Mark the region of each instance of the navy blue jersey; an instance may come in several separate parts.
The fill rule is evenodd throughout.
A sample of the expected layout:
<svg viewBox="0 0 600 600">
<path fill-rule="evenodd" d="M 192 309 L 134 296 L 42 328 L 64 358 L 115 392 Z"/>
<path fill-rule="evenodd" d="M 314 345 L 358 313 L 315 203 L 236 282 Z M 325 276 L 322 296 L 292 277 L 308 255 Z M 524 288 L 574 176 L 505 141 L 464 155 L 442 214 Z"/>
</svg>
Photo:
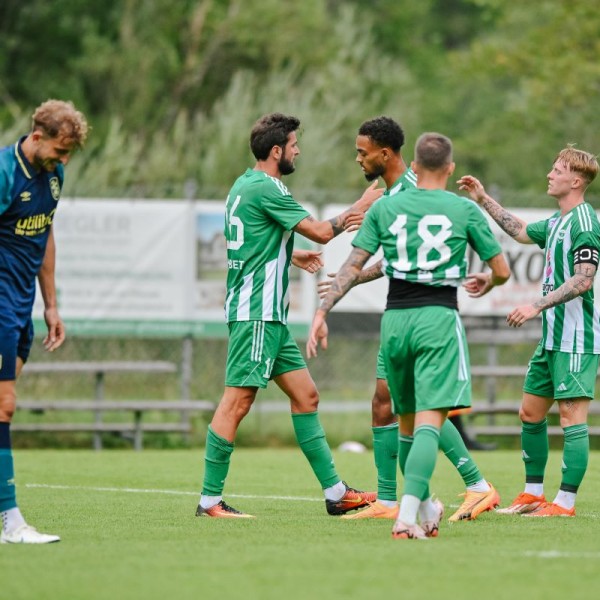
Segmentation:
<svg viewBox="0 0 600 600">
<path fill-rule="evenodd" d="M 25 157 L 21 149 L 22 138 L 16 144 L 0 149 L 0 313 L 7 310 L 23 317 L 30 316 L 35 296 L 35 280 L 44 258 L 48 238 L 62 187 L 64 174 L 63 165 L 59 164 L 53 173 L 43 170 L 38 173 Z"/>
</svg>

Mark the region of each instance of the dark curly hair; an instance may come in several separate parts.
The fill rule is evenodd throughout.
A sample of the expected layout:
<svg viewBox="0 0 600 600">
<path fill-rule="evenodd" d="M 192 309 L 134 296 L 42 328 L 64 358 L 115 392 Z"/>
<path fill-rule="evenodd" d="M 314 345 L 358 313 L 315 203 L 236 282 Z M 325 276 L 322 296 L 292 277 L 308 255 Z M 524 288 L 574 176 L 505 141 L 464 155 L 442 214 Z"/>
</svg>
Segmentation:
<svg viewBox="0 0 600 600">
<path fill-rule="evenodd" d="M 368 136 L 375 144 L 381 147 L 389 147 L 395 153 L 399 153 L 401 148 L 405 142 L 404 133 L 400 125 L 391 118 L 385 116 L 381 116 L 366 121 L 359 127 L 358 135 Z"/>
<path fill-rule="evenodd" d="M 271 150 L 274 146 L 279 146 L 283 147 L 287 143 L 289 134 L 297 130 L 300 125 L 300 120 L 292 116 L 287 116 L 280 113 L 272 113 L 263 116 L 256 122 L 252 129 L 250 137 L 250 147 L 253 154 L 257 160 L 266 160 Z"/>
</svg>

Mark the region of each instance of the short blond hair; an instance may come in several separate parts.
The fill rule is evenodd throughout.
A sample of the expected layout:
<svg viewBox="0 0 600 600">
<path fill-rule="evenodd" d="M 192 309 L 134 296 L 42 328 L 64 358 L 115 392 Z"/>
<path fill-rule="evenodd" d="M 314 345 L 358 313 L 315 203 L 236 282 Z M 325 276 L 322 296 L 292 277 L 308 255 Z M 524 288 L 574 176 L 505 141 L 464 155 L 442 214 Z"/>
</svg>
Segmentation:
<svg viewBox="0 0 600 600">
<path fill-rule="evenodd" d="M 596 156 L 588 152 L 577 149 L 572 145 L 569 145 L 559 152 L 554 161 L 560 161 L 572 171 L 578 173 L 584 177 L 588 185 L 594 180 L 600 169 Z"/>
<path fill-rule="evenodd" d="M 86 140 L 89 128 L 85 116 L 79 111 L 75 107 L 72 102 L 50 99 L 43 103 L 37 108 L 32 116 L 32 131 L 40 130 L 47 136 L 51 138 L 56 138 L 60 137 L 65 143 L 79 148 L 83 147 Z"/>
</svg>

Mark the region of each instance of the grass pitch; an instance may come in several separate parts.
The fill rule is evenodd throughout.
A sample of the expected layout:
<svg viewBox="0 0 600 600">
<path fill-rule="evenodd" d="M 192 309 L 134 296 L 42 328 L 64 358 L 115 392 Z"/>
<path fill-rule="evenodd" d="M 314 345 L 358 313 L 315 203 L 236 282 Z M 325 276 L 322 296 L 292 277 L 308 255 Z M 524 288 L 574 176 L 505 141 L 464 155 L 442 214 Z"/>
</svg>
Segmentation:
<svg viewBox="0 0 600 600">
<path fill-rule="evenodd" d="M 185 599 L 368 599 L 372 598 L 489 600 L 584 599 L 593 597 L 600 565 L 599 518 L 600 477 L 597 453 L 593 453 L 574 519 L 529 519 L 486 513 L 475 521 L 450 525 L 444 520 L 437 539 L 425 541 L 391 540 L 391 520 L 345 521 L 327 515 L 320 490 L 299 449 L 237 450 L 234 455 L 224 498 L 235 507 L 258 516 L 255 520 L 215 520 L 194 518 L 203 471 L 202 451 L 41 451 L 19 450 L 15 452 L 19 503 L 26 518 L 40 530 L 62 535 L 61 543 L 43 546 L 0 546 L 1 597 L 12 600 Z M 518 450 L 474 453 L 483 474 L 497 486 L 505 506 L 522 488 L 523 470 Z M 334 454 L 339 473 L 354 487 L 375 489 L 375 473 L 371 454 Z M 441 453 L 432 486 L 446 506 L 448 516 L 458 505 L 463 483 Z M 552 453 L 547 471 L 546 495 L 553 500 L 560 478 L 560 453 Z"/>
</svg>

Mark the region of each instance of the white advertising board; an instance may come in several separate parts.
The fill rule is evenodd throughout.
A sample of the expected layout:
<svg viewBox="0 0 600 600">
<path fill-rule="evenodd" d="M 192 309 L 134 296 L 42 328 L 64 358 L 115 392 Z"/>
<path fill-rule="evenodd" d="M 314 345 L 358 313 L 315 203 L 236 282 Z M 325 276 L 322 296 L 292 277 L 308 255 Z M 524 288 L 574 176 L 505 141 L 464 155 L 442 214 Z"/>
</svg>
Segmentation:
<svg viewBox="0 0 600 600">
<path fill-rule="evenodd" d="M 102 199 L 68 200 L 61 200 L 54 227 L 57 250 L 56 275 L 57 291 L 60 313 L 71 334 L 184 335 L 226 335 L 223 307 L 225 298 L 226 252 L 223 233 L 224 203 L 215 201 L 106 200 Z M 292 267 L 291 285 L 290 323 L 301 325 L 303 331 L 312 318 L 315 305 L 315 277 Z M 38 333 L 42 331 L 43 303 L 38 289 L 34 313 Z"/>
</svg>

